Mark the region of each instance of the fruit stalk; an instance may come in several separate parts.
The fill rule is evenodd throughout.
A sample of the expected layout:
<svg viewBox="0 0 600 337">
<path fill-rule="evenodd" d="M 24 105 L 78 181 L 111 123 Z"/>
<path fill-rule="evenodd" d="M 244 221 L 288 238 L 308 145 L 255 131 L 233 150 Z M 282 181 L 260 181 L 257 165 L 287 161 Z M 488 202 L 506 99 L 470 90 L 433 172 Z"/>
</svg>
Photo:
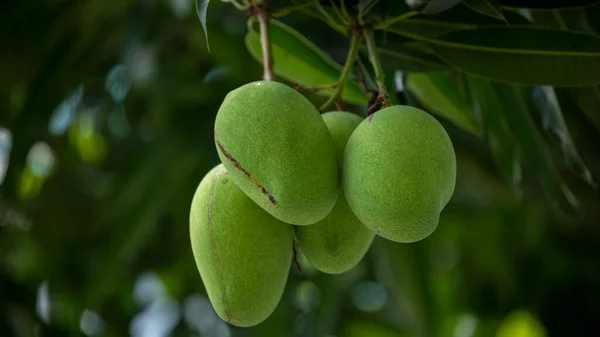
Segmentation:
<svg viewBox="0 0 600 337">
<path fill-rule="evenodd" d="M 360 34 L 354 31 L 350 43 L 350 47 L 348 52 L 346 61 L 341 73 L 340 77 L 336 85 L 336 89 L 326 102 L 320 107 L 319 111 L 324 111 L 328 106 L 337 101 L 340 97 L 351 72 L 356 58 L 357 57 L 360 44 Z"/>
<path fill-rule="evenodd" d="M 260 29 L 260 39 L 262 48 L 263 62 L 263 80 L 272 81 L 274 76 L 273 67 L 272 46 L 270 37 L 269 14 L 268 0 L 262 0 L 262 3 L 257 6 L 256 16 L 258 20 Z"/>
<path fill-rule="evenodd" d="M 377 107 L 380 103 L 382 107 L 387 107 L 391 106 L 391 105 L 385 83 L 385 76 L 383 68 L 382 68 L 375 44 L 373 32 L 370 30 L 364 30 L 363 34 L 366 44 L 369 59 L 373 67 L 375 74 L 375 81 L 377 85 L 379 93 L 376 106 Z M 371 115 L 371 113 L 376 111 L 369 111 Z"/>
</svg>

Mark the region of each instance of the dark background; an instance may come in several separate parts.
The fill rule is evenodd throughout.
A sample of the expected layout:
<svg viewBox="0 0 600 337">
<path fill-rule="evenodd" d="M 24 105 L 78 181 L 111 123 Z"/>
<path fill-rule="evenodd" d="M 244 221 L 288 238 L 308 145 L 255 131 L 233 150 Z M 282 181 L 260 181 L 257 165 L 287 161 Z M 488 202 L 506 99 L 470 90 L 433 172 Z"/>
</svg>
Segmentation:
<svg viewBox="0 0 600 337">
<path fill-rule="evenodd" d="M 348 273 L 334 276 L 317 273 L 302 259 L 303 273 L 292 270 L 280 307 L 267 321 L 251 329 L 236 329 L 218 320 L 209 304 L 191 252 L 188 228 L 190 198 L 204 174 L 218 162 L 212 131 L 216 111 L 228 91 L 261 77 L 262 67 L 249 55 L 244 44 L 247 14 L 216 0 L 211 2 L 208 23 L 210 54 L 192 0 L 117 1 L 92 0 L 10 1 L 0 3 L 0 300 L 0 336 L 320 336 L 358 337 L 435 336 L 592 336 L 600 334 L 600 237 L 598 192 L 569 171 L 557 150 L 551 153 L 583 207 L 576 217 L 561 217 L 535 181 L 538 171 L 525 169 L 522 189 L 514 190 L 497 170 L 485 144 L 443 120 L 454 142 L 459 163 L 456 193 L 443 213 L 436 233 L 416 244 L 397 244 L 377 238 L 364 260 Z M 343 63 L 348 40 L 306 15 L 299 14 L 284 20 Z M 565 111 L 583 158 L 598 182 L 598 133 L 582 115 Z M 123 93 L 122 102 L 115 102 L 111 90 Z M 411 100 L 401 91 L 399 100 Z M 105 85 L 111 75 L 113 87 Z M 542 118 L 533 115 L 538 126 Z"/>
</svg>

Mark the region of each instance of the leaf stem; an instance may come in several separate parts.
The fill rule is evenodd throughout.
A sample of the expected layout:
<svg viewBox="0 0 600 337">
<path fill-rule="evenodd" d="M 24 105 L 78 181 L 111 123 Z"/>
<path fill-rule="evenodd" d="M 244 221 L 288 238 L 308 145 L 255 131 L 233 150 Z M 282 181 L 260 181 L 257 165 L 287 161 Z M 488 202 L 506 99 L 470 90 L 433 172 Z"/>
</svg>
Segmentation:
<svg viewBox="0 0 600 337">
<path fill-rule="evenodd" d="M 385 82 L 385 74 L 380 61 L 377 50 L 374 38 L 374 33 L 370 30 L 364 30 L 363 34 L 366 44 L 369 59 L 372 64 L 375 75 L 375 81 L 379 92 L 377 102 L 383 106 L 383 107 L 387 107 L 391 105 Z"/>
<path fill-rule="evenodd" d="M 236 0 L 230 0 L 229 2 L 237 9 L 241 11 L 245 11 L 248 10 L 249 6 L 249 4 L 247 1 L 243 1 L 244 3 L 242 4 L 240 3 Z"/>
<path fill-rule="evenodd" d="M 333 0 L 329 0 L 331 6 L 338 17 L 344 24 L 346 20 L 346 19 L 337 6 Z M 318 3 L 318 0 L 317 1 Z"/>
<path fill-rule="evenodd" d="M 270 33 L 268 0 L 262 0 L 262 4 L 256 5 L 256 16 L 259 23 L 260 31 L 260 40 L 262 48 L 263 62 L 263 80 L 268 81 L 272 81 L 274 77 L 273 63 L 272 50 L 272 46 L 270 37 Z"/>
<path fill-rule="evenodd" d="M 327 13 L 324 9 L 319 2 L 319 0 L 313 0 L 312 2 L 319 13 L 325 18 L 325 22 L 331 27 L 335 30 L 343 34 L 346 34 L 347 30 L 344 26 L 340 24 Z"/>
<path fill-rule="evenodd" d="M 385 29 L 395 23 L 403 21 L 412 17 L 419 14 L 418 12 L 414 11 L 410 11 L 399 16 L 393 17 L 382 21 L 373 27 L 374 29 L 378 30 Z"/>
<path fill-rule="evenodd" d="M 306 3 L 305 3 L 288 7 L 287 7 L 271 13 L 271 17 L 281 17 L 289 14 L 297 10 L 301 10 L 311 6 L 313 5 L 309 2 L 308 2 Z"/>
<path fill-rule="evenodd" d="M 346 83 L 352 71 L 356 57 L 357 57 L 359 49 L 361 37 L 359 33 L 353 30 L 352 37 L 350 43 L 350 47 L 348 52 L 346 61 L 341 73 L 339 80 L 336 84 L 336 88 L 334 92 L 324 104 L 320 107 L 319 111 L 324 111 L 328 106 L 337 101 L 340 97 L 342 93 Z"/>
</svg>

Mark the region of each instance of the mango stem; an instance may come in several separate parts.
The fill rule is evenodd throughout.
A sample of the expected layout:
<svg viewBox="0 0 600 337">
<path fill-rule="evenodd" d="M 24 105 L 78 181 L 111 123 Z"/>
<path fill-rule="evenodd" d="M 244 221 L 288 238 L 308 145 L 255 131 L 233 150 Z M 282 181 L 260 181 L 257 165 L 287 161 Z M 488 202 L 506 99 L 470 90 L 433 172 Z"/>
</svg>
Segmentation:
<svg viewBox="0 0 600 337">
<path fill-rule="evenodd" d="M 269 11 L 268 0 L 262 0 L 262 3 L 256 6 L 256 16 L 259 23 L 260 31 L 260 40 L 262 49 L 263 61 L 263 80 L 268 81 L 273 80 L 274 76 L 273 64 L 274 64 L 272 53 L 272 45 L 270 35 L 270 28 L 269 21 L 270 15 Z"/>
<path fill-rule="evenodd" d="M 363 34 L 366 44 L 369 59 L 373 67 L 375 74 L 375 81 L 378 88 L 378 95 L 376 105 L 380 105 L 384 107 L 387 107 L 391 105 L 388 92 L 385 83 L 385 75 L 378 54 L 375 42 L 374 37 L 373 31 L 369 30 L 364 30 Z M 370 112 L 373 109 L 369 109 Z"/>
<path fill-rule="evenodd" d="M 360 34 L 355 31 L 353 31 L 352 37 L 350 43 L 350 47 L 348 52 L 346 61 L 341 73 L 339 80 L 336 84 L 334 93 L 330 96 L 328 100 L 321 106 L 319 110 L 323 112 L 327 107 L 336 102 L 340 98 L 346 83 L 352 71 L 356 57 L 357 57 L 361 38 Z"/>
</svg>

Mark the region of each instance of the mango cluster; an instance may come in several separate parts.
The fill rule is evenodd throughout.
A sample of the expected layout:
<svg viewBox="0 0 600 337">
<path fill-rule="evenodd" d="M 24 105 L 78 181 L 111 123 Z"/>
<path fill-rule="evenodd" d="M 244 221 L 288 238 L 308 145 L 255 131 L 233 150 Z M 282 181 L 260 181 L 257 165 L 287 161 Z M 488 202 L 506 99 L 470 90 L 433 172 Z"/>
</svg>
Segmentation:
<svg viewBox="0 0 600 337">
<path fill-rule="evenodd" d="M 451 198 L 455 186 L 456 162 L 453 146 L 443 127 L 427 113 L 413 107 L 395 106 L 385 108 L 366 118 L 346 112 L 336 111 L 321 115 L 303 95 L 283 84 L 270 81 L 259 81 L 247 84 L 230 92 L 218 111 L 214 128 L 215 146 L 222 163 L 211 170 L 201 181 L 193 198 L 190 214 L 190 231 L 193 254 L 210 300 L 218 315 L 227 322 L 240 327 L 253 326 L 263 321 L 274 311 L 280 300 L 287 280 L 295 242 L 311 263 L 320 271 L 332 274 L 342 273 L 352 268 L 364 257 L 376 234 L 392 241 L 407 243 L 418 241 L 430 235 L 437 226 L 440 213 Z"/>
</svg>

